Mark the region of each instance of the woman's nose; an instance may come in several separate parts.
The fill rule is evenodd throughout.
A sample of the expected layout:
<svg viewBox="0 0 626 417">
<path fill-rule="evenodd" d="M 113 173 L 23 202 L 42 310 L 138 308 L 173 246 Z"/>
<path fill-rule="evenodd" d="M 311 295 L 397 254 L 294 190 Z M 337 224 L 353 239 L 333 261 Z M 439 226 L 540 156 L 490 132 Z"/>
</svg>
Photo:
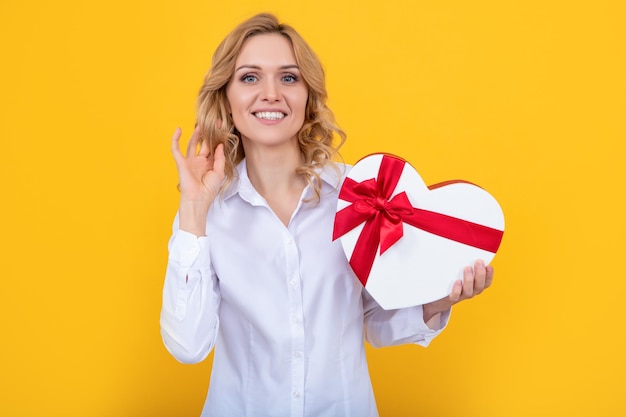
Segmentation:
<svg viewBox="0 0 626 417">
<path fill-rule="evenodd" d="M 262 88 L 262 95 L 261 99 L 269 101 L 276 101 L 280 99 L 280 88 L 274 80 L 268 79 L 263 83 Z"/>
</svg>

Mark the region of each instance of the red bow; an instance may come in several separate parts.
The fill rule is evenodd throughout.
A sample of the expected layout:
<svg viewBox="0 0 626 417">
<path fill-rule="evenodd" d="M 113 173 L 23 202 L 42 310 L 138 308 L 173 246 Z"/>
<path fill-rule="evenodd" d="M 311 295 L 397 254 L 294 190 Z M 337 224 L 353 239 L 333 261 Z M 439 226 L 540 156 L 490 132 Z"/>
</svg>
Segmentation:
<svg viewBox="0 0 626 417">
<path fill-rule="evenodd" d="M 405 162 L 397 157 L 384 155 L 379 170 L 377 179 L 372 178 L 359 183 L 347 177 L 339 193 L 340 199 L 353 203 L 336 213 L 333 234 L 333 241 L 365 222 L 363 229 L 358 238 L 349 263 L 359 280 L 365 286 L 379 246 L 381 255 L 403 236 L 403 222 L 430 233 L 494 253 L 497 251 L 502 238 L 503 232 L 499 230 L 439 213 L 412 207 L 405 191 L 390 198 L 400 178 Z"/>
</svg>

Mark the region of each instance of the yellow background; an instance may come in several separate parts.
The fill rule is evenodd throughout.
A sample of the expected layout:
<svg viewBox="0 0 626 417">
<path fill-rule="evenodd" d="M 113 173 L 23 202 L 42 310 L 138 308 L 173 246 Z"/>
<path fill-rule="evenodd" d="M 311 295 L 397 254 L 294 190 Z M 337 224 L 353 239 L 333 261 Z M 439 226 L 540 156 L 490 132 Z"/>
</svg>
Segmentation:
<svg viewBox="0 0 626 417">
<path fill-rule="evenodd" d="M 195 97 L 215 46 L 234 25 L 258 11 L 269 11 L 295 26 L 318 52 L 327 69 L 330 104 L 350 138 L 342 153 L 349 163 L 370 152 L 387 151 L 408 158 L 428 184 L 460 178 L 482 185 L 501 202 L 508 224 L 501 249 L 494 261 L 497 272 L 494 286 L 481 297 L 455 307 L 449 328 L 427 349 L 410 346 L 367 350 L 381 416 L 626 416 L 625 346 L 624 179 L 626 124 L 626 18 L 622 0 L 518 1 L 487 0 L 344 2 L 335 0 L 149 1 L 110 0 L 106 2 L 3 0 L 0 4 L 0 169 L 2 204 L 0 315 L 0 416 L 198 416 L 208 384 L 211 361 L 192 366 L 178 364 L 161 346 L 158 321 L 167 242 L 177 201 L 175 169 L 169 151 L 170 135 L 179 124 L 187 134 L 193 127 Z"/>
</svg>

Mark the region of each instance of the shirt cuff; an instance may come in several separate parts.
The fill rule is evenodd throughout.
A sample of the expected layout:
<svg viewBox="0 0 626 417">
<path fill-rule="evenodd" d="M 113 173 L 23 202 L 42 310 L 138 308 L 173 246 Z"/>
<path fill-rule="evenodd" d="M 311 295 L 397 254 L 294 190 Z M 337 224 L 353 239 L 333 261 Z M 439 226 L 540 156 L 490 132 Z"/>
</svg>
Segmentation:
<svg viewBox="0 0 626 417">
<path fill-rule="evenodd" d="M 178 230 L 172 240 L 169 250 L 169 257 L 170 261 L 183 268 L 190 268 L 192 265 L 196 267 L 202 268 L 203 265 L 199 264 L 205 262 L 207 267 L 209 264 L 209 257 L 198 257 L 199 254 L 207 251 L 208 247 L 208 238 L 205 236 L 199 237 L 189 232 L 181 230 Z"/>
<path fill-rule="evenodd" d="M 433 329 L 429 328 L 423 319 L 423 307 L 418 305 L 417 312 L 418 316 L 417 319 L 417 325 L 421 328 L 423 336 L 423 340 L 416 343 L 418 344 L 427 347 L 432 341 L 435 338 L 445 329 L 449 321 L 451 310 L 451 308 L 443 312 L 439 313 L 439 322 L 437 326 Z"/>
<path fill-rule="evenodd" d="M 434 323 L 432 324 L 436 324 L 434 329 L 429 328 L 426 324 L 423 319 L 423 308 L 421 305 L 420 312 L 421 316 L 422 316 L 420 321 L 425 327 L 434 332 L 441 332 L 447 325 L 448 324 L 451 312 L 451 308 L 450 308 L 445 311 L 438 314 L 439 316 L 439 321 L 438 323 Z"/>
</svg>

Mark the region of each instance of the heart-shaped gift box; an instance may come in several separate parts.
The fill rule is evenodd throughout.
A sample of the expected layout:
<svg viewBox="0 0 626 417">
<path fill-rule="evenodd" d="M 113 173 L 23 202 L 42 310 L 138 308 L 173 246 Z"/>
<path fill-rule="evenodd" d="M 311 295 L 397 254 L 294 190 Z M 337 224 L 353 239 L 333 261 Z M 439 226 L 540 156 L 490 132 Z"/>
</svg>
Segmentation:
<svg viewBox="0 0 626 417">
<path fill-rule="evenodd" d="M 428 187 L 414 168 L 400 157 L 387 154 L 373 154 L 362 159 L 353 166 L 341 187 L 332 239 L 340 239 L 345 253 L 357 277 L 372 296 L 384 309 L 393 309 L 423 304 L 443 298 L 449 294 L 455 281 L 463 278 L 463 268 L 481 258 L 487 265 L 493 259 L 502 239 L 504 228 L 504 215 L 497 201 L 484 189 L 464 181 L 449 181 Z"/>
</svg>

